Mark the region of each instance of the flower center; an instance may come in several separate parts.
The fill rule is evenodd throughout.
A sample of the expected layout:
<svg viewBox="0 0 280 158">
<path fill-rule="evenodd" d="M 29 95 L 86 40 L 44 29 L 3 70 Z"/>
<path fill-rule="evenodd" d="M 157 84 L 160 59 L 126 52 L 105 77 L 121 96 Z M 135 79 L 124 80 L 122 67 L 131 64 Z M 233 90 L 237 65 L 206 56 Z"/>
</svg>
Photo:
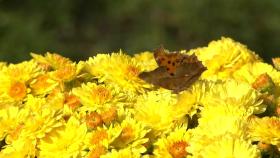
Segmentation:
<svg viewBox="0 0 280 158">
<path fill-rule="evenodd" d="M 94 89 L 92 95 L 93 93 L 93 99 L 94 97 L 97 101 L 97 103 L 102 104 L 111 99 L 112 97 L 111 92 L 107 89 L 104 87 L 100 86 Z"/>
<path fill-rule="evenodd" d="M 116 119 L 117 117 L 117 109 L 113 107 L 112 106 L 109 110 L 102 113 L 101 114 L 102 119 L 104 123 L 109 123 Z"/>
<path fill-rule="evenodd" d="M 280 121 L 275 119 L 271 119 L 269 122 L 269 126 L 272 128 L 275 128 L 280 129 Z"/>
<path fill-rule="evenodd" d="M 102 146 L 99 145 L 97 146 L 90 151 L 88 158 L 100 158 L 100 156 L 105 154 L 106 152 L 106 148 Z"/>
<path fill-rule="evenodd" d="M 108 138 L 108 134 L 107 134 L 106 130 L 99 130 L 101 131 L 96 131 L 93 135 L 91 141 L 92 144 L 95 145 L 99 144 L 101 141 Z"/>
<path fill-rule="evenodd" d="M 133 129 L 129 126 L 123 128 L 120 136 L 121 140 L 126 141 L 130 140 L 133 136 Z"/>
<path fill-rule="evenodd" d="M 11 132 L 10 135 L 12 139 L 16 140 L 21 132 L 24 126 L 25 125 L 21 124 L 17 126 L 14 130 L 14 131 Z"/>
<path fill-rule="evenodd" d="M 186 148 L 188 144 L 184 141 L 180 141 L 173 143 L 169 148 L 169 152 L 172 156 L 174 158 L 182 158 L 186 156 L 187 154 Z"/>
<path fill-rule="evenodd" d="M 66 104 L 72 109 L 76 109 L 80 104 L 79 98 L 77 96 L 73 95 L 67 95 L 65 99 L 65 104 Z"/>
<path fill-rule="evenodd" d="M 94 112 L 89 113 L 91 114 L 86 115 L 86 123 L 89 128 L 95 128 L 100 125 L 102 124 L 102 119 L 101 117 L 98 113 Z"/>
<path fill-rule="evenodd" d="M 26 87 L 24 83 L 18 82 L 16 82 L 12 84 L 9 91 L 9 96 L 17 100 L 19 100 L 23 99 L 26 95 Z"/>
<path fill-rule="evenodd" d="M 59 81 L 63 81 L 61 80 L 65 81 L 70 80 L 75 76 L 76 68 L 74 66 L 70 65 L 67 65 L 61 68 L 56 71 L 55 76 Z"/>
<path fill-rule="evenodd" d="M 133 66 L 132 67 L 131 65 L 127 67 L 127 73 L 126 71 L 127 76 L 131 77 L 135 77 L 139 75 L 140 71 L 137 67 Z"/>
</svg>

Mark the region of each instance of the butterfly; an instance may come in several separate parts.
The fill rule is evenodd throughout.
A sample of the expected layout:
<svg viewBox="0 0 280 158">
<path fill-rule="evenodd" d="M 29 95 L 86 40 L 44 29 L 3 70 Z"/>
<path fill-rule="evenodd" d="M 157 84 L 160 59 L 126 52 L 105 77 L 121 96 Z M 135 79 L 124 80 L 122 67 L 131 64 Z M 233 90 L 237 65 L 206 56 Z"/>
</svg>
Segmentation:
<svg viewBox="0 0 280 158">
<path fill-rule="evenodd" d="M 160 47 L 154 51 L 154 57 L 159 67 L 154 70 L 147 72 L 143 72 L 139 74 L 139 78 L 143 80 L 156 86 L 159 86 L 167 89 L 172 90 L 176 93 L 177 93 L 188 88 L 191 84 L 195 82 L 207 68 L 203 65 L 201 61 L 198 60 L 197 56 L 193 54 L 191 55 L 184 54 L 177 52 L 179 51 L 170 52 L 167 50 L 162 46 Z"/>
</svg>

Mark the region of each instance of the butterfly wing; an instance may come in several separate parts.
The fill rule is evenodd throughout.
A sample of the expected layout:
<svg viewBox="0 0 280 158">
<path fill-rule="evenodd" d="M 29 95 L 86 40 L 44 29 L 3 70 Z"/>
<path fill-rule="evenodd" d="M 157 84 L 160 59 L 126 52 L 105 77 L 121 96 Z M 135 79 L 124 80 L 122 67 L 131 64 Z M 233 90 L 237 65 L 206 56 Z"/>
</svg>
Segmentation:
<svg viewBox="0 0 280 158">
<path fill-rule="evenodd" d="M 178 92 L 188 88 L 193 82 L 195 82 L 206 69 L 207 68 L 203 66 L 202 62 L 198 60 L 196 56 L 194 54 L 189 56 L 190 55 L 183 54 L 176 52 L 171 53 L 167 53 L 163 47 L 161 47 L 154 51 L 154 56 L 159 66 L 159 67 L 152 71 L 148 72 L 144 72 L 139 75 L 139 77 L 149 83 L 168 89 L 175 91 L 173 92 Z"/>
</svg>

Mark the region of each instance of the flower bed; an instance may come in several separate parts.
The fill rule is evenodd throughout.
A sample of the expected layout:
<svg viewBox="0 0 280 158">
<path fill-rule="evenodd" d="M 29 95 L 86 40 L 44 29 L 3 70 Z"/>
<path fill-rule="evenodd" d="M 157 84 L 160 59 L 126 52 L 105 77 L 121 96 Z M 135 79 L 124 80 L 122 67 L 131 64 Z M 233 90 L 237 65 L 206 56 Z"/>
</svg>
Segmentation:
<svg viewBox="0 0 280 158">
<path fill-rule="evenodd" d="M 153 70 L 158 67 L 152 52 L 143 52 L 130 56 L 121 52 L 109 54 L 99 54 L 84 61 L 76 63 L 55 53 L 46 53 L 45 55 L 31 54 L 33 59 L 16 64 L 0 63 L 0 135 L 2 148 L 0 153 L 0 157 L 26 157 L 59 158 L 63 157 L 116 158 L 158 157 L 163 158 L 205 157 L 218 158 L 232 157 L 249 158 L 272 156 L 279 156 L 280 142 L 280 97 L 280 72 L 275 68 L 279 68 L 279 58 L 274 59 L 275 67 L 263 62 L 261 58 L 245 46 L 228 38 L 210 42 L 208 46 L 180 52 L 184 54 L 195 54 L 207 69 L 202 74 L 198 80 L 185 90 L 178 93 L 150 84 L 139 78 L 141 72 Z"/>
</svg>

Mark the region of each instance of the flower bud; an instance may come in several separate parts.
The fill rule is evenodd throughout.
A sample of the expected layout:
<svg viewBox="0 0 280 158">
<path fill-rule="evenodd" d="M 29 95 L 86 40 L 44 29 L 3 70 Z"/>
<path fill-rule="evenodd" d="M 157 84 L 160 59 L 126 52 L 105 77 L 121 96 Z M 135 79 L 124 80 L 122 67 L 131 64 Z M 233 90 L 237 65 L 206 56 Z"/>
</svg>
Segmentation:
<svg viewBox="0 0 280 158">
<path fill-rule="evenodd" d="M 275 68 L 276 69 L 280 71 L 280 57 L 276 57 L 278 58 L 272 58 L 272 61 Z"/>
<path fill-rule="evenodd" d="M 262 93 L 269 92 L 267 93 L 272 94 L 274 90 L 275 86 L 274 82 L 273 81 L 270 76 L 266 73 L 264 73 L 259 76 L 257 78 L 253 84 L 252 85 L 253 88 L 261 92 Z"/>
</svg>

